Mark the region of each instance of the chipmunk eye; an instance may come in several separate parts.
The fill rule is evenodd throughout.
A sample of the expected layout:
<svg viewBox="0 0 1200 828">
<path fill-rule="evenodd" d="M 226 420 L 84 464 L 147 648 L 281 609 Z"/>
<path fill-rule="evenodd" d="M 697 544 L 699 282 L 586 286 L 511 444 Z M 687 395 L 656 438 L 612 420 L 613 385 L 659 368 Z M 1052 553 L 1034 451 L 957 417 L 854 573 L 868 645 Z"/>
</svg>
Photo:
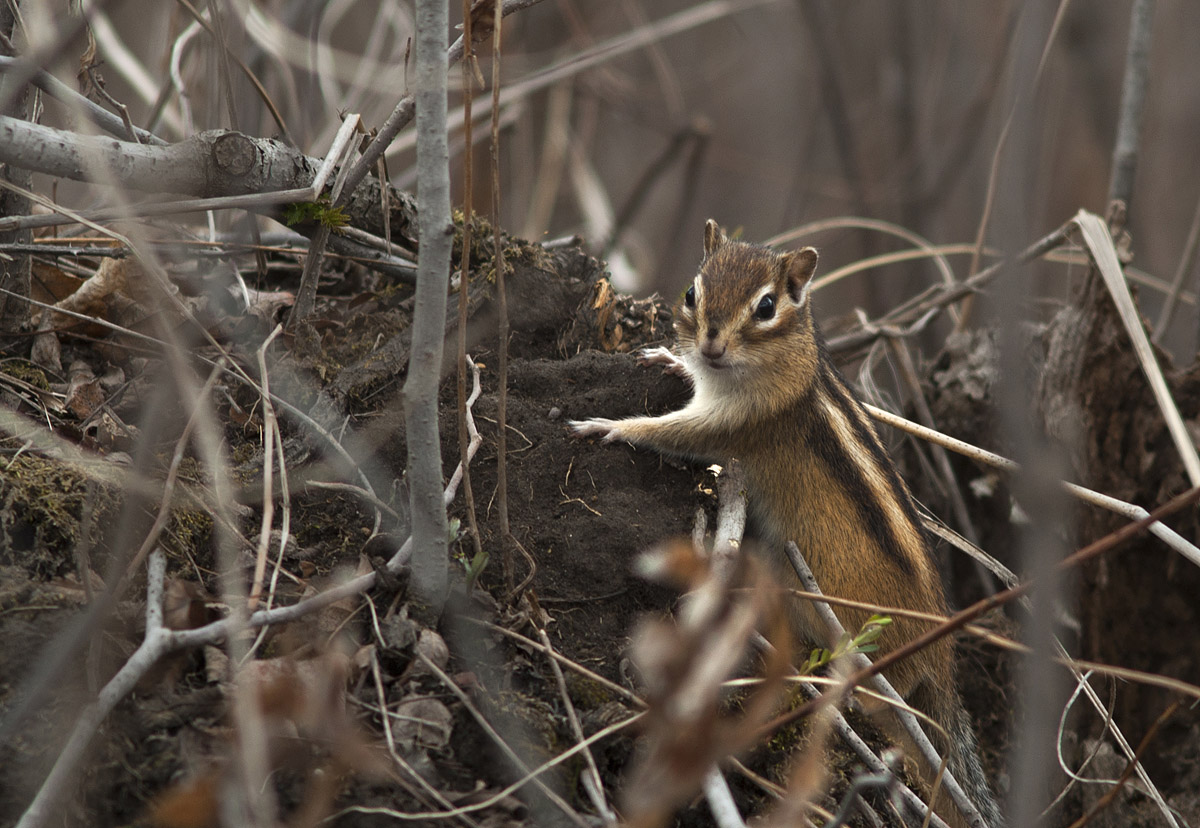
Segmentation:
<svg viewBox="0 0 1200 828">
<path fill-rule="evenodd" d="M 768 294 L 762 297 L 755 310 L 754 315 L 757 320 L 769 320 L 775 315 L 776 305 L 774 294 Z"/>
<path fill-rule="evenodd" d="M 684 300 L 686 307 L 691 308 L 695 308 L 695 288 L 693 284 L 685 293 Z"/>
</svg>

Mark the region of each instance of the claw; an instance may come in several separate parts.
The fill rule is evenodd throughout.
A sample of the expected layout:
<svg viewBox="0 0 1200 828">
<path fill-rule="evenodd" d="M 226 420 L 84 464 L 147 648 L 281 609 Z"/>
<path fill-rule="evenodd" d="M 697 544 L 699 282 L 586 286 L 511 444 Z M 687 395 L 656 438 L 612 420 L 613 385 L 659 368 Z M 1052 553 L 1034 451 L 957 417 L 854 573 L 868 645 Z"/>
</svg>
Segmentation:
<svg viewBox="0 0 1200 828">
<path fill-rule="evenodd" d="M 673 374 L 691 382 L 692 376 L 684 361 L 666 347 L 657 347 L 645 348 L 638 352 L 637 359 L 639 364 L 645 366 L 661 365 L 666 373 Z"/>
<path fill-rule="evenodd" d="M 575 437 L 582 438 L 594 436 L 607 443 L 620 439 L 621 435 L 615 421 L 602 418 L 594 418 L 582 421 L 567 421 Z"/>
</svg>

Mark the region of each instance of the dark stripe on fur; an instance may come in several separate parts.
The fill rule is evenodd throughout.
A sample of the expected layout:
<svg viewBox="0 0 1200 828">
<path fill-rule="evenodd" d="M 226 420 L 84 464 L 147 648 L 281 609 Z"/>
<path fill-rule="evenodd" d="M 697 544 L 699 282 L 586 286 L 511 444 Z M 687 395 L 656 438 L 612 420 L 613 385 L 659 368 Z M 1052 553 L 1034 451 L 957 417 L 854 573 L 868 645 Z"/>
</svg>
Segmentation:
<svg viewBox="0 0 1200 828">
<path fill-rule="evenodd" d="M 887 507 L 880 502 L 865 477 L 861 467 L 853 458 L 855 452 L 866 451 L 882 472 L 895 505 L 914 527 L 919 537 L 924 538 L 924 531 L 910 499 L 894 467 L 875 434 L 863 423 L 858 404 L 826 353 L 821 349 L 818 377 L 812 391 L 814 398 L 810 406 L 804 407 L 814 415 L 806 418 L 807 442 L 843 488 L 847 496 L 858 511 L 864 525 L 884 553 L 894 560 L 903 573 L 915 576 L 914 562 L 901 546 L 887 518 Z M 824 397 L 840 410 L 853 431 L 857 446 L 842 446 L 837 431 L 825 417 L 820 415 L 816 395 Z M 927 554 L 923 548 L 917 554 Z"/>
</svg>

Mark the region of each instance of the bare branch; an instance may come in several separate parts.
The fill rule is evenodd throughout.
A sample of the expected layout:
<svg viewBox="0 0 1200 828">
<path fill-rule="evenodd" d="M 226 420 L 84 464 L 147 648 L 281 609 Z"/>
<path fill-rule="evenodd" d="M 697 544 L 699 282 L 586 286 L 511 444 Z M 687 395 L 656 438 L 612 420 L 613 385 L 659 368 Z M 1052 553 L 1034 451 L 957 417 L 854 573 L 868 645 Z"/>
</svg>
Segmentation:
<svg viewBox="0 0 1200 828">
<path fill-rule="evenodd" d="M 448 11 L 442 0 L 420 0 L 417 5 L 416 66 L 416 87 L 418 142 L 418 187 L 421 199 L 419 222 L 420 245 L 409 373 L 403 388 L 413 544 L 412 585 L 417 597 L 439 615 L 448 591 L 448 523 L 442 495 L 442 473 L 438 419 L 438 395 L 453 227 L 450 211 L 448 146 L 446 128 L 447 67 L 445 55 Z"/>
</svg>

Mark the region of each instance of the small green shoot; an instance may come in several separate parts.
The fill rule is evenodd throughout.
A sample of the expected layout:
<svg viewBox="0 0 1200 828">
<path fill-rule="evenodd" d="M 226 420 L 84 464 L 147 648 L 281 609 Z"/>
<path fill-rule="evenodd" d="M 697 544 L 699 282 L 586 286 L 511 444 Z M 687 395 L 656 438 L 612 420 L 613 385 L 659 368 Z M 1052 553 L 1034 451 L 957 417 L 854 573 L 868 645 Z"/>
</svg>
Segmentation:
<svg viewBox="0 0 1200 828">
<path fill-rule="evenodd" d="M 283 216 L 288 226 L 309 222 L 316 222 L 332 229 L 342 227 L 349 223 L 349 218 L 341 208 L 332 206 L 327 198 L 322 198 L 315 202 L 299 202 L 286 205 L 283 210 Z"/>
<path fill-rule="evenodd" d="M 856 636 L 852 637 L 847 633 L 842 634 L 832 651 L 825 648 L 815 648 L 799 669 L 800 675 L 808 675 L 845 655 L 873 653 L 879 649 L 877 642 L 884 629 L 893 622 L 890 617 L 876 614 L 867 619 Z"/>
</svg>

